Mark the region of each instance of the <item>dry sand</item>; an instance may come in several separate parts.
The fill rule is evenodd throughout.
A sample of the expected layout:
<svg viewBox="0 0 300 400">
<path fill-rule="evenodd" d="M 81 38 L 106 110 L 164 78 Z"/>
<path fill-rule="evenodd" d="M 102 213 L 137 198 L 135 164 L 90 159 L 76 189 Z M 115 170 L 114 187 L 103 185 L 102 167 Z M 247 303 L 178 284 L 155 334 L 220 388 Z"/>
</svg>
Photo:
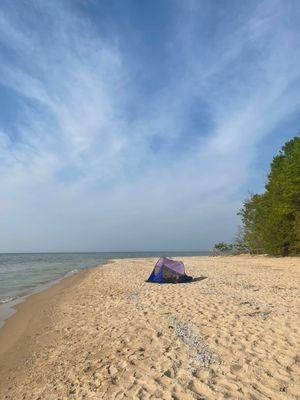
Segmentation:
<svg viewBox="0 0 300 400">
<path fill-rule="evenodd" d="M 41 399 L 260 399 L 300 399 L 300 258 L 236 257 L 189 257 L 184 259 L 188 273 L 200 279 L 189 284 L 165 285 L 145 283 L 154 263 L 155 259 L 134 259 L 120 260 L 63 281 L 46 292 L 31 297 L 7 323 L 0 331 L 0 399 Z"/>
</svg>

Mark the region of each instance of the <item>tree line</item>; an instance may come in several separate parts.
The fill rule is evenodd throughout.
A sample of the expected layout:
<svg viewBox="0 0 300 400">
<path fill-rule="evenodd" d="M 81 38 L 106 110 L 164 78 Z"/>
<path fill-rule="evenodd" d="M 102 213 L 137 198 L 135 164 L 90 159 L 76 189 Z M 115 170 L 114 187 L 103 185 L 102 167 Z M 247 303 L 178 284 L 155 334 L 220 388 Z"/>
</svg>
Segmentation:
<svg viewBox="0 0 300 400">
<path fill-rule="evenodd" d="M 223 242 L 216 244 L 214 250 L 221 252 L 249 252 L 253 254 L 263 254 L 265 253 L 276 256 L 284 256 L 300 254 L 300 137 L 298 136 L 285 143 L 281 150 L 272 160 L 264 192 L 261 194 L 254 194 L 245 200 L 241 209 L 237 214 L 240 215 L 242 223 L 241 231 L 234 244 L 227 244 Z"/>
</svg>

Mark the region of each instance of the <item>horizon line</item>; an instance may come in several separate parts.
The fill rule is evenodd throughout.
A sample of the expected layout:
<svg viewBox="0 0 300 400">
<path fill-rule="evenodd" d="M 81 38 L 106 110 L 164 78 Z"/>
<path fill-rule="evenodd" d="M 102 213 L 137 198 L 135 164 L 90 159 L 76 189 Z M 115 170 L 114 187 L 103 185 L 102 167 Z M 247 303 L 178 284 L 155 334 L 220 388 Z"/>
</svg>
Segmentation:
<svg viewBox="0 0 300 400">
<path fill-rule="evenodd" d="M 116 251 L 33 251 L 25 252 L 21 251 L 19 252 L 0 252 L 0 255 L 11 254 L 75 254 L 82 254 L 103 253 L 160 253 L 158 252 L 166 253 L 170 252 L 183 253 L 189 253 L 210 252 L 213 250 L 130 250 L 122 251 L 118 250 Z"/>
</svg>

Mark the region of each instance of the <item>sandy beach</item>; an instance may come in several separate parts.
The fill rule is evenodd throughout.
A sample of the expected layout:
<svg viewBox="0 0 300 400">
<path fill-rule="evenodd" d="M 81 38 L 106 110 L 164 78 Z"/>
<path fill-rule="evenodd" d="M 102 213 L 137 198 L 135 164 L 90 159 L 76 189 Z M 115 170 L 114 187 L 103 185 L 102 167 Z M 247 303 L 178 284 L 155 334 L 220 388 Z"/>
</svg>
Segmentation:
<svg viewBox="0 0 300 400">
<path fill-rule="evenodd" d="M 153 267 L 155 259 L 134 259 L 118 260 L 109 264 L 77 274 L 64 280 L 46 291 L 32 296 L 24 303 L 19 305 L 17 313 L 9 319 L 0 331 L 0 398 L 9 400 L 94 399 L 269 399 L 300 399 L 300 259 L 241 256 L 231 257 L 184 257 L 187 273 L 197 278 L 194 282 L 176 285 L 168 284 L 160 285 L 145 282 Z"/>
</svg>

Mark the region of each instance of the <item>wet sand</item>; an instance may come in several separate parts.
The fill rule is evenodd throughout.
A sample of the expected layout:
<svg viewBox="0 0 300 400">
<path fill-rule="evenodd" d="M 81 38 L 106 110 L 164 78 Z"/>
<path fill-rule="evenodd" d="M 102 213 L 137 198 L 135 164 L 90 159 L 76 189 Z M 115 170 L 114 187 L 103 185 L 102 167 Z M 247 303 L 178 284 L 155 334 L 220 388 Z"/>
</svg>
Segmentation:
<svg viewBox="0 0 300 400">
<path fill-rule="evenodd" d="M 31 296 L 25 303 L 18 305 L 18 311 L 0 330 L 0 398 L 9 400 L 28 399 L 171 399 L 300 399 L 300 258 L 278 258 L 240 256 L 236 257 L 184 257 L 187 273 L 199 278 L 191 283 L 174 285 L 170 284 L 162 285 L 146 283 L 155 259 L 133 259 L 119 260 L 98 268 L 76 274 L 44 292 Z"/>
</svg>

